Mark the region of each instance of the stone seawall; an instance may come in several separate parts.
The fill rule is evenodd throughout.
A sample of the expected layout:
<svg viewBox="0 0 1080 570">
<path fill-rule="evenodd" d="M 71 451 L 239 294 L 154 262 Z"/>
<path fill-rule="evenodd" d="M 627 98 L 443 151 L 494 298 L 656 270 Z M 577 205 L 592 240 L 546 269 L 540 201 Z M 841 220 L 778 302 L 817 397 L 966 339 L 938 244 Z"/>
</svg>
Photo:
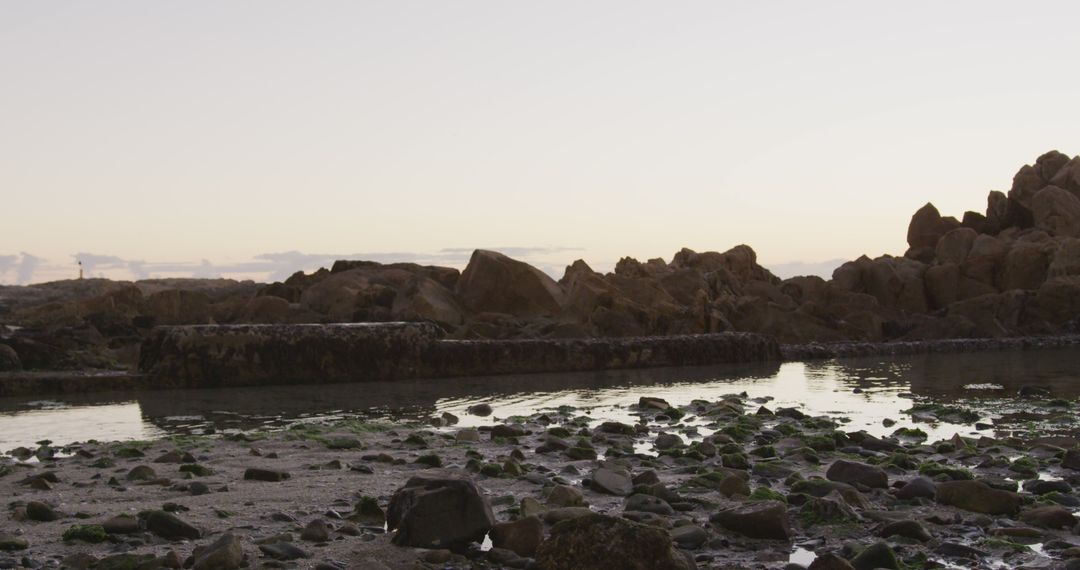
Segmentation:
<svg viewBox="0 0 1080 570">
<path fill-rule="evenodd" d="M 877 343 L 869 342 L 852 342 L 818 343 L 783 345 L 781 349 L 783 361 L 798 361 L 871 356 L 896 356 L 935 353 L 952 353 L 990 351 L 1023 350 L 1080 346 L 1080 335 L 1057 335 L 1053 336 L 957 339 Z"/>
<path fill-rule="evenodd" d="M 544 372 L 561 372 L 780 360 L 780 346 L 769 336 L 747 333 L 731 333 L 631 338 L 456 341 L 443 339 L 434 325 L 408 323 L 320 325 L 251 325 L 159 327 L 142 346 L 139 370 L 147 376 L 147 384 L 154 387 L 205 387 L 346 382 Z"/>
</svg>

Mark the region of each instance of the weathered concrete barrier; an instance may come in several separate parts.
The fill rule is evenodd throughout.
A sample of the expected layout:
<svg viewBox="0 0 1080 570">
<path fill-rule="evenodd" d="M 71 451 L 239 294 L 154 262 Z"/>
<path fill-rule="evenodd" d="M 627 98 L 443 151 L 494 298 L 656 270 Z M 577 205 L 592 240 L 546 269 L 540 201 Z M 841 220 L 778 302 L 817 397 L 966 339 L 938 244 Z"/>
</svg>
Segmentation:
<svg viewBox="0 0 1080 570">
<path fill-rule="evenodd" d="M 366 323 L 362 324 L 182 326 L 157 328 L 141 348 L 140 369 L 154 387 L 203 387 L 344 382 L 542 372 L 561 372 L 766 361 L 780 359 L 780 347 L 771 337 L 749 333 L 729 333 L 659 337 L 589 339 L 457 341 L 441 339 L 438 328 L 424 323 Z"/>
<path fill-rule="evenodd" d="M 897 356 L 936 353 L 950 353 L 1017 350 L 1031 350 L 1066 347 L 1080 345 L 1080 335 L 1055 335 L 1057 336 L 988 338 L 968 339 L 945 339 L 918 341 L 898 341 L 882 343 L 860 342 L 851 341 L 828 343 L 814 343 L 794 345 L 783 345 L 781 349 L 784 361 L 798 361 L 875 356 Z"/>
<path fill-rule="evenodd" d="M 158 327 L 141 347 L 139 368 L 150 377 L 154 387 L 204 387 L 260 385 L 265 384 L 338 382 L 416 377 L 422 354 L 438 339 L 440 332 L 434 325 L 419 323 L 359 323 L 355 324 L 305 325 L 206 325 Z"/>
<path fill-rule="evenodd" d="M 717 333 L 653 337 L 511 340 L 494 340 L 466 341 L 444 340 L 434 343 L 425 354 L 421 369 L 424 376 L 442 377 L 547 372 L 560 372 L 698 365 L 779 360 L 779 346 L 772 337 L 751 333 Z"/>
</svg>

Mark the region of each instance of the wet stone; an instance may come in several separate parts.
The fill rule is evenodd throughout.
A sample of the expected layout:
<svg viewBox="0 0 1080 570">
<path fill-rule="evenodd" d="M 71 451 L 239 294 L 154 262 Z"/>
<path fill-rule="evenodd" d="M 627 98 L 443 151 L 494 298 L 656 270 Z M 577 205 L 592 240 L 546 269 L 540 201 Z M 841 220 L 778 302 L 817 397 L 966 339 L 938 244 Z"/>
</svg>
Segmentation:
<svg viewBox="0 0 1080 570">
<path fill-rule="evenodd" d="M 249 468 L 245 470 L 244 479 L 248 480 L 268 482 L 279 482 L 287 480 L 291 477 L 288 472 L 280 470 L 260 468 Z"/>
</svg>

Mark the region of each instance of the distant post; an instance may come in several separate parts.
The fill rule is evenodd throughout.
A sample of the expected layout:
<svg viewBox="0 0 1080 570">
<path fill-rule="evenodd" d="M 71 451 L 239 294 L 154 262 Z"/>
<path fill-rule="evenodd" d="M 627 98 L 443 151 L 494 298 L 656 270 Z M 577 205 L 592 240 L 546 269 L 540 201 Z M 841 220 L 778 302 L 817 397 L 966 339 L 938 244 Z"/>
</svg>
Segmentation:
<svg viewBox="0 0 1080 570">
<path fill-rule="evenodd" d="M 78 279 L 81 280 L 83 279 L 83 265 L 80 259 L 77 261 L 79 268 L 79 274 Z"/>
</svg>

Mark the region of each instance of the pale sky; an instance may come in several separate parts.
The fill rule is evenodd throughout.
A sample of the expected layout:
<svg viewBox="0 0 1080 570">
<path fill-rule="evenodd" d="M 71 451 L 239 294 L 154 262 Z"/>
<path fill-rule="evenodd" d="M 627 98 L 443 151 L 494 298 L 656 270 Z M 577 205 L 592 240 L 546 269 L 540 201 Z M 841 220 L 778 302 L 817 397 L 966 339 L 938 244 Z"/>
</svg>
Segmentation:
<svg viewBox="0 0 1080 570">
<path fill-rule="evenodd" d="M 78 252 L 116 258 L 113 269 L 135 260 L 154 266 L 244 267 L 262 253 L 301 252 L 312 257 L 363 254 L 437 261 L 474 247 L 521 248 L 528 260 L 556 269 L 579 257 L 604 270 L 622 256 L 670 258 L 680 247 L 718 251 L 747 242 L 765 265 L 902 253 L 910 214 L 929 200 L 951 216 L 983 209 L 989 189 L 1007 190 L 1016 169 L 1049 149 L 1080 154 L 1080 2 L 628 2 L 388 1 L 384 2 L 150 1 L 41 2 L 0 0 L 0 282 L 15 282 L 24 251 L 55 270 L 69 271 Z"/>
</svg>

